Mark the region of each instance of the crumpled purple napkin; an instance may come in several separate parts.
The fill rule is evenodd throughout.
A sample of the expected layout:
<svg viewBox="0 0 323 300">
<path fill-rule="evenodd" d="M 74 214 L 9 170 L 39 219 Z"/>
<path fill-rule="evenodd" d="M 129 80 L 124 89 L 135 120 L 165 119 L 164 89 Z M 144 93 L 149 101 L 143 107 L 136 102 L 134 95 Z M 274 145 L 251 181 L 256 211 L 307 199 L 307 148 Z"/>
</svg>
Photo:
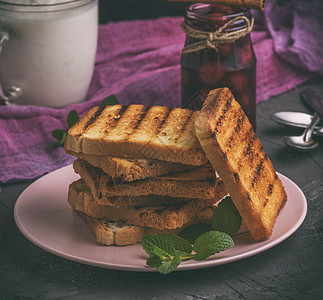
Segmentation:
<svg viewBox="0 0 323 300">
<path fill-rule="evenodd" d="M 321 38 L 323 26 L 323 0 L 299 0 L 279 1 L 268 1 L 265 10 L 265 17 L 268 29 L 273 39 L 274 48 L 276 53 L 287 62 L 302 69 L 323 75 L 323 39 Z"/>
<path fill-rule="evenodd" d="M 180 105 L 180 55 L 185 36 L 180 27 L 182 17 L 165 17 L 153 20 L 146 20 L 126 21 L 106 24 L 99 27 L 99 37 L 96 64 L 91 85 L 86 102 L 76 104 L 60 109 L 31 106 L 0 107 L 0 183 L 6 183 L 31 180 L 39 177 L 54 170 L 72 163 L 75 158 L 65 154 L 63 148 L 50 146 L 52 129 L 67 128 L 66 117 L 69 111 L 75 109 L 81 116 L 92 107 L 100 104 L 103 99 L 112 94 L 116 95 L 120 103 L 125 104 L 135 103 L 167 105 L 172 107 Z M 308 79 L 312 74 L 287 63 L 274 52 L 273 47 L 274 42 L 265 27 L 259 23 L 252 33 L 255 52 L 258 60 L 257 71 L 257 102 L 267 99 L 271 96 L 287 90 Z"/>
</svg>

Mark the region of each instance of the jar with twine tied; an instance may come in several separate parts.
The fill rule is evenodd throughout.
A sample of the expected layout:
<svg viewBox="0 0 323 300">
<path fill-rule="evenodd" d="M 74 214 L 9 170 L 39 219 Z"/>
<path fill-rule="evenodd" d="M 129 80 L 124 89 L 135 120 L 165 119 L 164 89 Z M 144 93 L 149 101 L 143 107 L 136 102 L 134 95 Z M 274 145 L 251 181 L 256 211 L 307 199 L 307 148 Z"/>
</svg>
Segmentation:
<svg viewBox="0 0 323 300">
<path fill-rule="evenodd" d="M 181 26 L 186 35 L 186 39 L 185 44 L 182 50 L 181 61 L 181 78 L 182 106 L 192 109 L 200 109 L 203 103 L 203 100 L 210 90 L 221 87 L 228 87 L 231 91 L 236 99 L 241 105 L 255 129 L 256 103 L 256 97 L 255 93 L 256 83 L 256 58 L 253 49 L 250 37 L 250 33 L 253 27 L 254 21 L 249 9 L 243 8 L 237 8 L 218 4 L 200 3 L 196 3 L 187 6 L 185 19 Z"/>
</svg>

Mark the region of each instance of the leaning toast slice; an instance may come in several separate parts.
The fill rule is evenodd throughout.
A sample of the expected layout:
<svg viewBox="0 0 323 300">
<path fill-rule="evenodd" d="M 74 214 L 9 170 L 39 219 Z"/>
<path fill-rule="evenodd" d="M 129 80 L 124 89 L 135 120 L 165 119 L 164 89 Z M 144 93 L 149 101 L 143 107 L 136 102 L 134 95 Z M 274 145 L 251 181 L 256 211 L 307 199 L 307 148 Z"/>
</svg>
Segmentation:
<svg viewBox="0 0 323 300">
<path fill-rule="evenodd" d="M 65 150 L 87 154 L 104 155 L 108 155 L 125 158 L 150 159 L 154 159 L 165 161 L 198 166 L 206 163 L 207 159 L 194 133 L 194 121 L 198 113 L 187 109 L 177 108 L 169 108 L 161 106 L 154 106 L 147 108 L 142 105 L 132 105 L 128 106 L 116 105 L 103 107 L 95 107 L 85 114 L 69 131 L 65 141 Z"/>
<path fill-rule="evenodd" d="M 274 224 L 280 210 L 287 200 L 287 196 L 283 186 L 269 158 L 264 151 L 260 140 L 254 132 L 252 126 L 238 102 L 236 101 L 228 88 L 222 88 L 220 89 L 212 90 L 207 97 L 200 113 L 195 122 L 195 131 L 200 143 L 208 158 L 215 168 L 223 181 L 227 190 L 231 196 L 233 201 L 240 213 L 251 234 L 255 240 L 264 240 L 271 236 Z"/>
</svg>

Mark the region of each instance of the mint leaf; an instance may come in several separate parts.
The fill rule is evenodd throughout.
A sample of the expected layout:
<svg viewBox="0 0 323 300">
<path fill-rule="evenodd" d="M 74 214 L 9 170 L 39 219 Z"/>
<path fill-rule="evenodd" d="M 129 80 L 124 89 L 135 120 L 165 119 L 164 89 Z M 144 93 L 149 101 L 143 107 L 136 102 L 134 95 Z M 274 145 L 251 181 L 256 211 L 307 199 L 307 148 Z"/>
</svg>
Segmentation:
<svg viewBox="0 0 323 300">
<path fill-rule="evenodd" d="M 67 120 L 68 128 L 70 128 L 75 124 L 76 124 L 79 119 L 79 116 L 77 112 L 75 111 L 77 110 L 73 110 L 71 111 L 70 111 L 67 117 Z"/>
<path fill-rule="evenodd" d="M 184 239 L 180 237 L 176 236 L 172 234 L 163 233 L 158 235 L 148 235 L 143 237 L 142 242 L 142 246 L 145 251 L 149 256 L 146 262 L 147 265 L 153 267 L 157 267 L 159 272 L 163 274 L 167 274 L 173 271 L 182 262 L 180 261 L 190 259 L 194 256 L 191 254 L 193 249 L 190 243 Z"/>
<path fill-rule="evenodd" d="M 114 96 L 113 94 L 109 96 L 104 99 L 103 100 L 101 104 L 101 108 L 102 107 L 113 105 L 119 104 L 119 103 L 115 95 Z"/>
<path fill-rule="evenodd" d="M 209 231 L 197 238 L 194 246 L 193 249 L 196 253 L 196 254 L 194 258 L 197 260 L 204 260 L 210 256 L 225 250 L 233 246 L 235 244 L 234 243 L 232 239 L 228 234 L 217 231 Z"/>
<path fill-rule="evenodd" d="M 56 129 L 51 132 L 52 136 L 58 141 L 52 142 L 51 146 L 52 145 L 55 146 L 59 146 L 64 144 L 64 141 L 67 135 L 67 131 L 63 129 Z"/>
<path fill-rule="evenodd" d="M 165 253 L 169 255 L 173 255 L 175 254 L 175 250 L 172 242 L 171 242 L 167 239 L 163 238 L 159 235 L 155 235 L 151 234 L 151 235 L 144 236 L 142 239 L 142 246 L 145 251 L 149 256 L 153 256 L 157 255 L 156 252 L 158 253 L 160 258 L 164 257 Z M 161 251 L 157 252 L 156 248 L 160 250 Z"/>
<path fill-rule="evenodd" d="M 151 267 L 157 267 L 163 262 L 160 258 L 160 257 L 156 255 L 153 255 L 151 256 L 147 259 L 146 264 Z"/>
<path fill-rule="evenodd" d="M 172 259 L 173 255 L 172 255 L 168 252 L 167 252 L 161 248 L 160 248 L 156 246 L 155 246 L 153 250 L 154 251 L 154 255 L 155 255 L 161 259 L 163 261 L 167 260 Z M 173 254 L 176 254 L 174 250 Z"/>
<path fill-rule="evenodd" d="M 174 256 L 172 259 L 161 263 L 158 267 L 158 271 L 163 274 L 167 274 L 175 270 L 181 262 L 181 258 L 178 256 Z"/>
<path fill-rule="evenodd" d="M 66 130 L 62 129 L 55 129 L 57 130 L 53 130 L 51 133 L 54 138 L 58 140 L 60 140 L 64 139 L 64 138 L 66 135 Z"/>
<path fill-rule="evenodd" d="M 191 244 L 194 244 L 195 240 L 201 235 L 204 233 L 212 230 L 212 225 L 210 224 L 204 223 L 200 223 L 198 224 L 194 224 L 184 229 L 179 233 L 179 237 L 180 237 L 186 240 Z"/>
<path fill-rule="evenodd" d="M 218 231 L 220 231 L 226 233 L 232 237 L 236 235 L 241 226 L 242 219 L 240 214 L 236 208 L 230 196 L 227 196 L 227 197 L 223 199 L 215 210 L 213 215 L 212 222 L 213 230 Z"/>
<path fill-rule="evenodd" d="M 190 254 L 191 253 L 193 249 L 191 243 L 190 243 L 186 240 L 180 237 L 173 234 L 167 233 L 166 233 L 159 234 L 160 237 L 165 239 L 172 243 L 174 248 L 177 252 L 182 252 L 188 254 Z"/>
<path fill-rule="evenodd" d="M 49 143 L 53 146 L 60 146 L 64 145 L 64 142 L 67 135 L 67 131 L 64 129 L 56 129 L 51 132 L 52 136 L 58 141 L 56 141 Z M 79 119 L 78 113 L 74 110 L 73 110 L 71 111 L 70 111 L 67 117 L 67 122 L 68 128 L 71 128 Z"/>
</svg>

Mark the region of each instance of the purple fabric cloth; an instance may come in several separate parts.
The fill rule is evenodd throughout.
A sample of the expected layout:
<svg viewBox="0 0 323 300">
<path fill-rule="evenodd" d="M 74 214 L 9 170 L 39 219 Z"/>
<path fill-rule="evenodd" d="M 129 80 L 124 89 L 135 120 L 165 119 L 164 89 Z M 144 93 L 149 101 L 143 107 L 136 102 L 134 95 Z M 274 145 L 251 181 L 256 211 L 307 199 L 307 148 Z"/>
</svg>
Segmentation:
<svg viewBox="0 0 323 300">
<path fill-rule="evenodd" d="M 268 29 L 273 39 L 274 48 L 276 53 L 287 62 L 293 65 L 318 74 L 323 75 L 323 39 L 321 38 L 323 26 L 323 0 L 294 0 L 285 2 L 279 1 L 268 1 L 265 11 L 265 17 Z"/>
<path fill-rule="evenodd" d="M 180 55 L 185 36 L 180 27 L 183 18 L 177 17 L 167 17 L 154 20 L 147 20 L 127 21 L 103 25 L 99 27 L 99 37 L 96 64 L 91 85 L 86 102 L 76 104 L 60 109 L 31 106 L 0 107 L 0 183 L 7 183 L 34 179 L 73 162 L 74 158 L 65 154 L 63 148 L 50 146 L 52 130 L 60 128 L 66 129 L 66 116 L 70 110 L 75 109 L 81 116 L 92 107 L 101 103 L 102 99 L 111 94 L 115 94 L 121 104 L 142 103 L 147 105 L 156 104 L 171 106 L 180 106 Z M 274 41 L 264 26 L 259 22 L 252 33 L 252 38 L 256 55 L 258 60 L 257 69 L 257 101 L 263 101 L 274 95 L 290 89 L 310 78 L 313 74 L 286 62 L 274 52 Z"/>
</svg>

